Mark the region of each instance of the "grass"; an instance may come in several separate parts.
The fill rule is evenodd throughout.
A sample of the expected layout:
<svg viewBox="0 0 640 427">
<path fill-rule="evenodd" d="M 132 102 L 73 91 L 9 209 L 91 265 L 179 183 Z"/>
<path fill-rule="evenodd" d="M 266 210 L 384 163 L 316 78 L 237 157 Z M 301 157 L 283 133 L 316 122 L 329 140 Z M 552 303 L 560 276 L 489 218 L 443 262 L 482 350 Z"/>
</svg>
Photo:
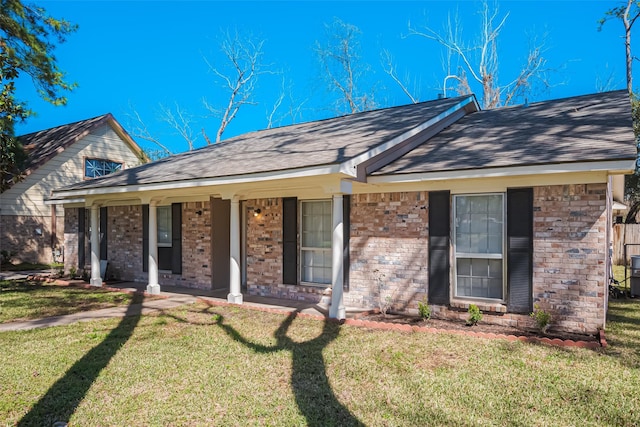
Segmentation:
<svg viewBox="0 0 640 427">
<path fill-rule="evenodd" d="M 0 281 L 0 323 L 76 313 L 82 311 L 93 310 L 127 304 L 131 301 L 132 295 L 126 293 L 109 291 L 102 289 L 86 289 L 69 286 L 64 286 L 24 280 Z"/>
<path fill-rule="evenodd" d="M 232 307 L 209 307 L 201 303 L 161 313 L 29 331 L 0 333 L 0 354 L 6 355 L 0 367 L 0 418 L 6 425 L 50 425 L 61 420 L 75 426 L 110 425 L 283 425 L 352 425 L 397 426 L 432 425 L 633 426 L 640 424 L 640 303 L 635 300 L 619 300 L 611 303 L 608 337 L 611 346 L 598 351 L 528 344 L 444 334 L 403 333 L 365 329 Z"/>
<path fill-rule="evenodd" d="M 17 264 L 7 263 L 2 263 L 1 267 L 3 271 L 20 271 L 41 270 L 60 269 L 64 268 L 64 264 L 60 263 L 56 263 L 48 264 L 36 263 L 25 262 Z"/>
</svg>

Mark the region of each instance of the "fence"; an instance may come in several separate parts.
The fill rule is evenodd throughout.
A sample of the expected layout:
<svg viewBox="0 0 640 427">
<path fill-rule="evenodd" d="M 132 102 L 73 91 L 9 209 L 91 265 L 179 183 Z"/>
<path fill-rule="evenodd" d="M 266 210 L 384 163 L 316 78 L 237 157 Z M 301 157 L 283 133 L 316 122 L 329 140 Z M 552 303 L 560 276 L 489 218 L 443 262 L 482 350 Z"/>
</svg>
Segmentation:
<svg viewBox="0 0 640 427">
<path fill-rule="evenodd" d="M 613 227 L 613 256 L 612 261 L 614 265 L 630 265 L 630 255 L 640 255 L 640 224 L 615 224 Z M 626 251 L 626 260 L 624 259 L 625 255 L 625 245 L 627 246 Z"/>
</svg>

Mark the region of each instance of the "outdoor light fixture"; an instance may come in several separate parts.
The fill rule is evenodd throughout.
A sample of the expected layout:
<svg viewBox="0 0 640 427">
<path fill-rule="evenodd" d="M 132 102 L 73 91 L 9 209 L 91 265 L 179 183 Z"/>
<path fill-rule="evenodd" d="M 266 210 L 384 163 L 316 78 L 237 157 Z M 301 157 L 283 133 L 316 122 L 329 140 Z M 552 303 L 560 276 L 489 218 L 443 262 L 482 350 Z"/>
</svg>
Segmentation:
<svg viewBox="0 0 640 427">
<path fill-rule="evenodd" d="M 257 217 L 261 212 L 261 209 L 259 208 L 257 209 L 255 209 L 253 215 L 255 216 L 253 217 Z"/>
<path fill-rule="evenodd" d="M 202 210 L 199 210 L 195 211 L 196 215 L 200 216 L 200 214 L 201 216 L 203 212 Z"/>
</svg>

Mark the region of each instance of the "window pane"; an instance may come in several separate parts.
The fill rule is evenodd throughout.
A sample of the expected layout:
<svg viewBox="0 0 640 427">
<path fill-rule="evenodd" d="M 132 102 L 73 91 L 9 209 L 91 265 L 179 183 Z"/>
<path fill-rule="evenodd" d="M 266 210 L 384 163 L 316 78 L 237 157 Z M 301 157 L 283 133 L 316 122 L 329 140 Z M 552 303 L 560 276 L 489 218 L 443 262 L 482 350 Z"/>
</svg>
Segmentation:
<svg viewBox="0 0 640 427">
<path fill-rule="evenodd" d="M 302 281 L 309 282 L 327 284 L 331 284 L 331 251 L 323 250 L 302 250 Z"/>
<path fill-rule="evenodd" d="M 115 162 L 107 160 L 97 159 L 85 159 L 85 170 L 84 175 L 88 178 L 93 178 L 108 175 L 115 172 L 119 171 L 122 167 L 122 163 Z"/>
<path fill-rule="evenodd" d="M 503 299 L 503 263 L 502 259 L 504 242 L 504 214 L 503 195 L 499 194 L 455 196 L 455 219 L 456 283 L 456 296 Z M 484 254 L 490 254 L 492 258 L 484 258 Z"/>
<path fill-rule="evenodd" d="M 502 260 L 484 259 L 475 258 L 471 259 L 459 258 L 457 261 L 457 296 L 491 298 L 502 299 L 503 289 L 502 266 Z"/>
<path fill-rule="evenodd" d="M 301 232 L 302 239 L 301 244 L 303 248 L 302 253 L 301 277 L 303 281 L 324 284 L 331 283 L 331 258 L 332 218 L 332 205 L 330 200 L 325 201 L 303 201 L 301 204 L 302 217 Z"/>
<path fill-rule="evenodd" d="M 172 241 L 172 231 L 171 210 L 171 206 L 162 206 L 157 208 L 157 219 L 158 241 L 159 244 L 163 244 L 164 246 L 171 245 Z"/>
</svg>

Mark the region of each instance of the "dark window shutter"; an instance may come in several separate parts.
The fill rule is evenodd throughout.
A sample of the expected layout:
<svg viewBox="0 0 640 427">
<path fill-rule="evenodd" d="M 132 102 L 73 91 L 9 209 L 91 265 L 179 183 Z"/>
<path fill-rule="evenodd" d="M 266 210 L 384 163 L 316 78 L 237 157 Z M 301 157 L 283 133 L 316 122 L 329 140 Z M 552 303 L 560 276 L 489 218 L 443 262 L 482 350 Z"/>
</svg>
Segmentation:
<svg viewBox="0 0 640 427">
<path fill-rule="evenodd" d="M 181 274 L 182 270 L 182 203 L 173 203 L 172 206 L 172 249 L 172 274 Z"/>
<path fill-rule="evenodd" d="M 85 208 L 78 208 L 78 258 L 78 269 L 84 269 L 86 262 L 86 252 L 85 254 L 86 240 L 85 234 L 86 226 L 86 212 Z"/>
<path fill-rule="evenodd" d="M 148 272 L 149 243 L 149 205 L 145 203 L 142 207 L 142 260 L 143 272 Z"/>
<path fill-rule="evenodd" d="M 450 298 L 450 191 L 429 192 L 429 288 L 428 292 L 429 302 L 433 304 L 444 305 L 448 305 Z"/>
<path fill-rule="evenodd" d="M 283 284 L 297 284 L 297 208 L 297 198 L 291 197 L 289 198 L 283 198 L 283 221 L 282 225 L 283 235 Z"/>
<path fill-rule="evenodd" d="M 108 218 L 107 207 L 100 207 L 100 225 L 99 229 L 100 243 L 100 260 L 108 260 L 107 254 L 108 246 L 108 235 L 107 231 L 108 227 Z"/>
<path fill-rule="evenodd" d="M 231 203 L 231 199 L 211 198 L 211 243 L 212 251 L 211 262 L 212 282 L 212 289 L 229 289 L 230 283 L 230 223 Z"/>
<path fill-rule="evenodd" d="M 343 266 L 343 290 L 348 293 L 349 289 L 350 256 L 350 222 L 351 200 L 351 195 L 343 195 Z"/>
<path fill-rule="evenodd" d="M 520 189 L 507 189 L 507 273 L 508 307 L 509 312 L 528 313 L 532 311 L 532 276 L 533 254 L 533 188 L 524 188 Z"/>
</svg>

